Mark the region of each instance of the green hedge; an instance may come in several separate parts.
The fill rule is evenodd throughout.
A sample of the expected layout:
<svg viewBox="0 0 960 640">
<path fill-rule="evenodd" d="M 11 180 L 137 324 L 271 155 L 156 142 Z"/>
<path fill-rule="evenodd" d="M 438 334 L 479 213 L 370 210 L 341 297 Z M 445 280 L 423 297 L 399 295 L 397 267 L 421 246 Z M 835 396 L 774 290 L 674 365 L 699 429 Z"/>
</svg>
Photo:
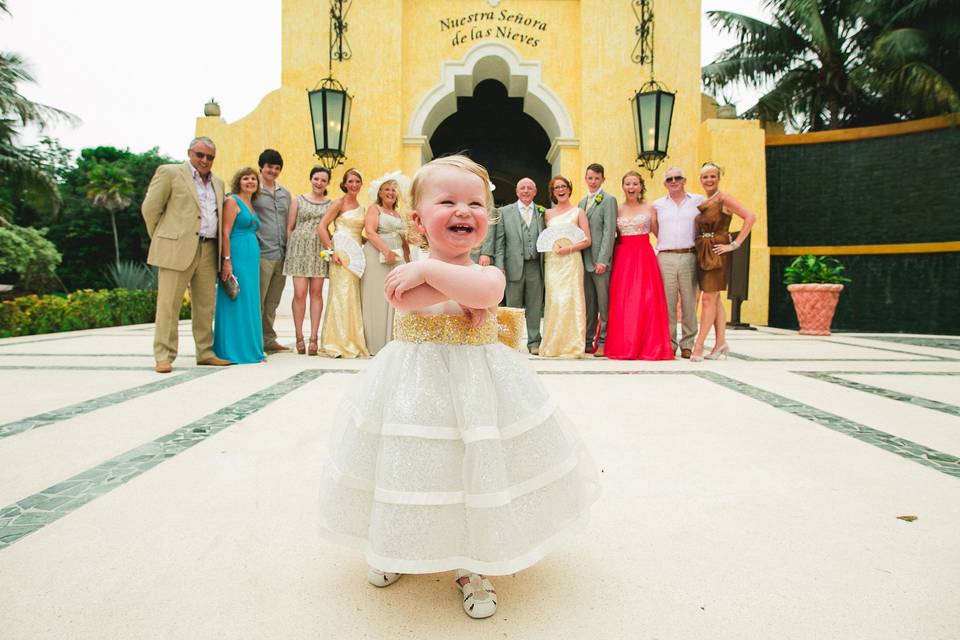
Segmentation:
<svg viewBox="0 0 960 640">
<path fill-rule="evenodd" d="M 108 290 L 81 290 L 65 295 L 24 296 L 0 303 L 0 338 L 5 337 L 144 323 L 155 321 L 156 291 L 142 290 L 112 289 Z M 190 317 L 190 303 L 185 298 L 179 317 L 185 319 Z"/>
</svg>

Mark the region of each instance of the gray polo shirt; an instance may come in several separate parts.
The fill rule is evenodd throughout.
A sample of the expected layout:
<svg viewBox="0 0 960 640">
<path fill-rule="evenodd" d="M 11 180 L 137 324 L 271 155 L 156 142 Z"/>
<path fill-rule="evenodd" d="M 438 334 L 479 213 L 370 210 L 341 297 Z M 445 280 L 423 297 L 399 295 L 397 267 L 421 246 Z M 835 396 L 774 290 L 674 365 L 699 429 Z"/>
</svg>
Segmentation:
<svg viewBox="0 0 960 640">
<path fill-rule="evenodd" d="M 273 193 L 263 186 L 252 201 L 253 207 L 260 221 L 260 226 L 257 232 L 262 258 L 270 260 L 279 260 L 284 259 L 287 239 L 286 232 L 288 216 L 291 200 L 290 192 L 277 183 Z"/>
</svg>

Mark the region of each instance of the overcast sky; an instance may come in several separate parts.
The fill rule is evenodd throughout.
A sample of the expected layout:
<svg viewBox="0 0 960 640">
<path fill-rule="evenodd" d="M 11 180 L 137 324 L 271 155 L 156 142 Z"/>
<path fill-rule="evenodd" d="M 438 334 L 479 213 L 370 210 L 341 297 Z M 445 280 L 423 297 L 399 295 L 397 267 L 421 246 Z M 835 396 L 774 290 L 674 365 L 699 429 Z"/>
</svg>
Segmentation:
<svg viewBox="0 0 960 640">
<path fill-rule="evenodd" d="M 175 159 L 183 156 L 205 102 L 214 96 L 221 105 L 223 117 L 230 123 L 249 113 L 267 93 L 280 85 L 280 0 L 260 0 L 255 4 L 224 0 L 165 0 L 162 4 L 136 0 L 7 0 L 12 17 L 0 14 L 0 51 L 19 53 L 28 63 L 37 85 L 23 85 L 20 91 L 30 99 L 69 111 L 83 119 L 78 127 L 57 126 L 46 131 L 71 150 L 106 144 L 139 152 L 156 146 Z M 703 10 L 722 9 L 759 17 L 761 0 L 702 0 Z M 704 18 L 702 25 L 702 62 L 708 62 L 733 39 L 717 35 Z M 753 104 L 756 92 L 729 93 L 742 111 Z M 352 13 L 363 10 L 363 0 L 353 3 Z M 317 53 L 326 56 L 325 47 L 320 44 Z M 191 25 L 207 25 L 202 30 Z"/>
</svg>

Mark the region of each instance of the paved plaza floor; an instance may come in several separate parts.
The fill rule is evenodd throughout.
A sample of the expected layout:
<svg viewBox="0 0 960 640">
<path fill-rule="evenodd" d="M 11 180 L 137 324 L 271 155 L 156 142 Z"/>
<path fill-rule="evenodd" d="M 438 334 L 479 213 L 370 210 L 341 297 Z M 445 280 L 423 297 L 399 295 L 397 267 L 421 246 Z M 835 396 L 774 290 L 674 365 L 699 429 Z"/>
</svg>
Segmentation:
<svg viewBox="0 0 960 640">
<path fill-rule="evenodd" d="M 334 406 L 369 362 L 279 354 L 263 364 L 222 368 L 195 367 L 188 322 L 181 325 L 182 354 L 169 376 L 152 372 L 152 324 L 0 340 L 0 638 L 13 639 L 401 638 L 888 639 L 956 640 L 960 635 L 960 337 L 842 334 L 820 339 L 772 329 L 731 332 L 732 359 L 716 363 L 529 360 L 567 414 L 575 420 L 602 473 L 603 493 L 585 533 L 529 570 L 494 580 L 501 602 L 495 618 L 475 622 L 464 615 L 451 574 L 410 576 L 382 591 L 368 585 L 361 556 L 320 539 L 316 531 L 318 475 Z"/>
</svg>

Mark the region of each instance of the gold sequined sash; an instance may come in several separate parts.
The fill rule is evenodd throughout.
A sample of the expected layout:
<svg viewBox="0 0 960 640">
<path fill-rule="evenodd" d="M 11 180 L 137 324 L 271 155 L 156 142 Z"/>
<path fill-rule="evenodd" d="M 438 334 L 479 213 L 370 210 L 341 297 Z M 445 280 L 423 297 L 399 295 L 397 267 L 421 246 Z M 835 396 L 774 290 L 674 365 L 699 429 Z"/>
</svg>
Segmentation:
<svg viewBox="0 0 960 640">
<path fill-rule="evenodd" d="M 425 315 L 397 313 L 394 318 L 393 339 L 399 341 L 422 343 L 428 342 L 453 345 L 468 345 L 477 346 L 497 343 L 498 340 L 513 349 L 517 349 L 520 343 L 524 321 L 524 309 L 498 308 L 495 316 L 490 314 L 480 327 L 471 327 L 467 319 L 461 315 Z"/>
</svg>

